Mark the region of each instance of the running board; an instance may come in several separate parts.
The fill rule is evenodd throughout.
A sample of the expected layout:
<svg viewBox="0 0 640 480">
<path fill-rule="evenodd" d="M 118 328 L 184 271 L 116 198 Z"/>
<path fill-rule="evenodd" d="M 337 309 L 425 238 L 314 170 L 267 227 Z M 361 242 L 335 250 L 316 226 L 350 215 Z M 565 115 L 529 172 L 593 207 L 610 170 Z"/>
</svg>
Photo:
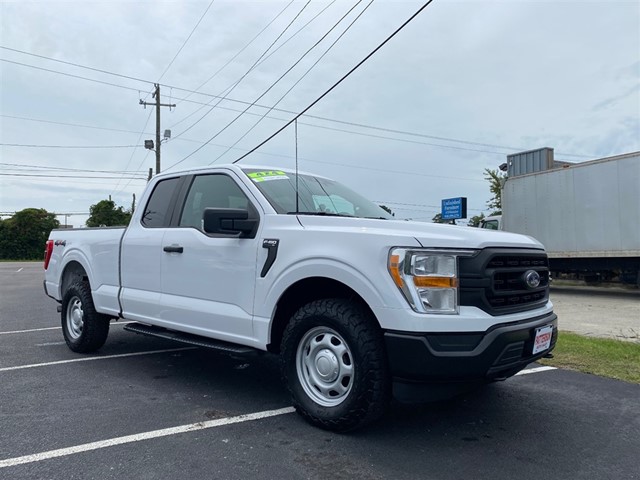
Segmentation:
<svg viewBox="0 0 640 480">
<path fill-rule="evenodd" d="M 249 347 L 187 333 L 170 330 L 161 327 L 151 326 L 139 323 L 131 323 L 124 325 L 123 329 L 132 332 L 162 338 L 176 341 L 201 347 L 210 348 L 230 354 L 236 354 L 243 355 L 259 353 L 259 350 Z"/>
</svg>

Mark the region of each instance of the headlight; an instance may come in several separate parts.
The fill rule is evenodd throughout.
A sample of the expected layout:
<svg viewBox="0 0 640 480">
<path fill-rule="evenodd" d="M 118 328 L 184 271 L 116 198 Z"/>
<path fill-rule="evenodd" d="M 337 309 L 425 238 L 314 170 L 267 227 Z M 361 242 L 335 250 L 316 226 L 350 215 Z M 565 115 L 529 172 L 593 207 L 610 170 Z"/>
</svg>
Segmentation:
<svg viewBox="0 0 640 480">
<path fill-rule="evenodd" d="M 421 313 L 456 314 L 459 306 L 458 297 L 459 280 L 458 275 L 458 256 L 472 256 L 476 251 L 420 250 L 414 250 L 399 248 L 395 248 L 390 251 L 388 265 L 389 271 L 394 281 L 414 310 Z"/>
</svg>

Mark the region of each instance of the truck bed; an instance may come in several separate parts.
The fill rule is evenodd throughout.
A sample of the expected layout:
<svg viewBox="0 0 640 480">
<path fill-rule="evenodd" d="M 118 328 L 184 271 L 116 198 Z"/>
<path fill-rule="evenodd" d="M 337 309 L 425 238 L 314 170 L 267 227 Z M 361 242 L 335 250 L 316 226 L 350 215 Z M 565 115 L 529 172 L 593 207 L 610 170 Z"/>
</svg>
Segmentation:
<svg viewBox="0 0 640 480">
<path fill-rule="evenodd" d="M 45 288 L 48 295 L 60 301 L 62 297 L 63 286 L 76 280 L 72 273 L 75 264 L 80 264 L 88 275 L 96 308 L 105 313 L 118 315 L 120 311 L 118 299 L 118 293 L 120 286 L 120 264 L 119 260 L 120 242 L 125 231 L 125 227 L 101 227 L 97 228 L 71 229 L 58 229 L 52 231 L 49 238 L 55 242 L 49 266 L 45 273 Z M 65 272 L 59 271 L 63 262 L 65 266 Z"/>
</svg>

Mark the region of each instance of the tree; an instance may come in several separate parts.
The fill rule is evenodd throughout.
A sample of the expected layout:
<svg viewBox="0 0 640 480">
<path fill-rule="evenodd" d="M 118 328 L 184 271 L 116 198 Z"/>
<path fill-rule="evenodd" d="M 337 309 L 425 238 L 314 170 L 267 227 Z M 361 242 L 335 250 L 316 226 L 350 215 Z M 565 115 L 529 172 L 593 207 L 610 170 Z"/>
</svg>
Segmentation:
<svg viewBox="0 0 640 480">
<path fill-rule="evenodd" d="M 385 205 L 379 205 L 382 209 L 389 213 L 390 215 L 395 216 L 395 214 L 390 208 Z"/>
<path fill-rule="evenodd" d="M 490 192 L 493 196 L 487 203 L 488 208 L 493 210 L 490 215 L 500 215 L 502 212 L 502 202 L 501 198 L 502 188 L 504 181 L 507 177 L 507 175 L 496 170 L 492 170 L 487 168 L 484 171 L 485 175 L 484 178 L 490 182 Z"/>
<path fill-rule="evenodd" d="M 435 223 L 448 224 L 452 222 L 449 220 L 442 219 L 442 215 L 441 213 L 437 213 L 432 219 L 432 222 Z"/>
<path fill-rule="evenodd" d="M 86 223 L 87 227 L 112 226 L 127 226 L 131 217 L 131 213 L 124 210 L 122 206 L 116 207 L 115 202 L 109 199 L 110 200 L 102 200 L 95 204 L 90 206 L 90 215 Z"/>
<path fill-rule="evenodd" d="M 46 241 L 52 229 L 58 228 L 60 224 L 54 213 L 49 213 L 45 209 L 27 208 L 15 213 L 12 217 L 0 222 L 0 258 L 16 260 L 36 260 L 42 258 Z"/>
<path fill-rule="evenodd" d="M 485 217 L 484 213 L 480 212 L 482 213 L 479 215 L 474 216 L 469 220 L 467 225 L 473 227 L 479 227 L 479 226 L 481 222 Z"/>
</svg>

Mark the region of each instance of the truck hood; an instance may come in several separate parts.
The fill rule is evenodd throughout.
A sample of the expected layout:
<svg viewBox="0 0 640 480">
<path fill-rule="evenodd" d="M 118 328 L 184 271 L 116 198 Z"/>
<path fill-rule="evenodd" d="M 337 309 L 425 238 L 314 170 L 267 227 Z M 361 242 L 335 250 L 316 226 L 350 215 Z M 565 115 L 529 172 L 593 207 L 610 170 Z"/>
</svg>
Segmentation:
<svg viewBox="0 0 640 480">
<path fill-rule="evenodd" d="M 299 215 L 298 219 L 304 228 L 310 230 L 365 234 L 398 237 L 397 246 L 403 246 L 402 238 L 412 238 L 419 242 L 424 248 L 468 248 L 480 249 L 490 247 L 506 247 L 544 249 L 543 245 L 532 237 L 523 235 L 493 230 L 423 222 L 342 217 Z"/>
</svg>

